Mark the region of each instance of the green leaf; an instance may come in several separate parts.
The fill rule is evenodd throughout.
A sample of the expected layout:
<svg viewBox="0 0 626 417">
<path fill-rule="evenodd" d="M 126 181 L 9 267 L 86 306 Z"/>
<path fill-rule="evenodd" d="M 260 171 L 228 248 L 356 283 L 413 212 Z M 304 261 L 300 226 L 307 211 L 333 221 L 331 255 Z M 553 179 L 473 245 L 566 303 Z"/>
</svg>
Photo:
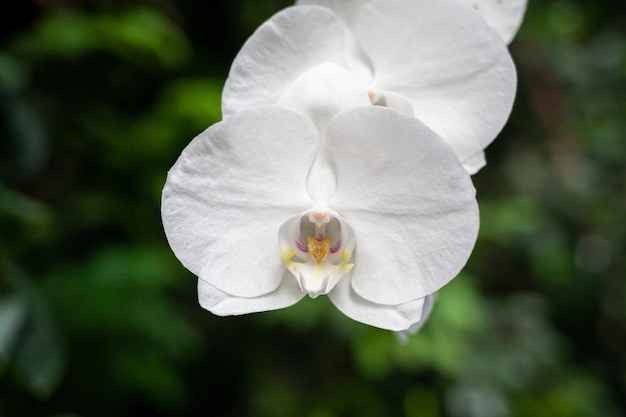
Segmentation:
<svg viewBox="0 0 626 417">
<path fill-rule="evenodd" d="M 44 299 L 30 279 L 20 272 L 12 268 L 8 268 L 8 283 L 13 292 L 0 305 L 0 332 L 5 331 L 0 336 L 10 336 L 0 338 L 0 360 L 3 352 L 6 353 L 8 367 L 13 370 L 19 382 L 29 390 L 32 394 L 42 398 L 46 398 L 51 395 L 58 385 L 65 370 L 65 349 L 55 322 L 50 313 Z M 1 323 L 7 324 L 4 328 Z"/>
<path fill-rule="evenodd" d="M 118 14 L 102 15 L 93 15 L 74 13 L 59 9 L 45 18 L 31 37 L 22 39 L 17 46 L 19 50 L 35 56 L 45 56 L 54 55 L 71 58 L 91 51 L 102 50 L 112 53 L 145 68 L 155 67 L 176 68 L 189 61 L 191 49 L 182 32 L 161 12 L 147 8 L 137 7 Z"/>
<path fill-rule="evenodd" d="M 12 295 L 4 299 L 0 299 L 0 375 L 1 377 L 10 359 L 11 353 L 18 340 L 20 330 L 24 324 L 27 314 L 26 307 L 23 298 L 15 295 Z"/>
<path fill-rule="evenodd" d="M 10 189 L 0 182 L 0 212 L 25 223 L 33 225 L 43 225 L 50 221 L 50 213 L 48 212 L 47 207 L 40 203 L 18 193 Z"/>
</svg>

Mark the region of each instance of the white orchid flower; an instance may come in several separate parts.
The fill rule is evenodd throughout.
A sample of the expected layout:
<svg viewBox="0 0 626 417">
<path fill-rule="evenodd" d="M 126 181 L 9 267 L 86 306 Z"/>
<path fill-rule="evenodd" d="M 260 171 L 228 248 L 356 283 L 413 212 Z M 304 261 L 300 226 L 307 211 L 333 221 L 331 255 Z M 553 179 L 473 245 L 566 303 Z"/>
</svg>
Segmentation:
<svg viewBox="0 0 626 417">
<path fill-rule="evenodd" d="M 233 63 L 222 97 L 223 119 L 232 117 L 243 109 L 278 103 L 283 96 L 299 96 L 299 79 L 313 68 L 325 63 L 334 63 L 346 69 L 374 104 L 388 106 L 417 117 L 451 146 L 469 173 L 475 173 L 485 164 L 484 149 L 499 133 L 510 114 L 516 89 L 516 72 L 506 45 L 479 14 L 453 0 L 371 0 L 361 7 L 359 1 L 336 2 L 339 14 L 354 16 L 348 25 L 331 10 L 318 6 L 294 6 L 283 10 L 261 25 L 245 44 Z"/>
<path fill-rule="evenodd" d="M 527 0 L 457 0 L 460 2 L 472 8 L 482 15 L 493 29 L 499 34 L 506 44 L 510 44 L 517 33 L 522 23 L 527 6 Z M 332 10 L 350 26 L 354 26 L 361 8 L 371 0 L 297 0 L 296 5 L 318 5 Z"/>
<path fill-rule="evenodd" d="M 527 7 L 527 0 L 458 0 L 473 8 L 485 18 L 490 26 L 499 34 L 507 45 L 511 43 L 518 31 L 522 23 Z"/>
<path fill-rule="evenodd" d="M 280 99 L 286 106 L 271 105 L 249 108 L 207 129 L 187 146 L 168 174 L 162 197 L 162 220 L 170 246 L 183 265 L 198 276 L 199 303 L 216 315 L 236 315 L 288 307 L 307 295 L 314 297 L 325 294 L 344 315 L 373 326 L 400 332 L 421 319 L 425 299 L 457 275 L 471 253 L 478 231 L 478 211 L 472 181 L 449 146 L 419 121 L 394 110 L 370 105 L 366 94 L 350 83 L 351 77 L 342 68 L 329 64 L 318 67 L 300 81 L 300 89 L 306 97 L 286 95 Z M 329 103 L 329 91 L 337 93 Z M 306 80 L 324 80 L 316 85 Z"/>
</svg>

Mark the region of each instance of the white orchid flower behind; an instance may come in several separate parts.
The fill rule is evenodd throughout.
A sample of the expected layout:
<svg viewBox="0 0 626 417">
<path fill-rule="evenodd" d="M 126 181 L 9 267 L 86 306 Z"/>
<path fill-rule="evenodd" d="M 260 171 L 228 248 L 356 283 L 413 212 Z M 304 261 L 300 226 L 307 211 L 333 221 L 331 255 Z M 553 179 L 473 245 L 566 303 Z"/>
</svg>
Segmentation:
<svg viewBox="0 0 626 417">
<path fill-rule="evenodd" d="M 338 309 L 351 318 L 380 328 L 402 331 L 421 319 L 425 298 L 453 279 L 468 260 L 478 231 L 478 211 L 472 181 L 449 146 L 419 121 L 388 108 L 370 105 L 366 93 L 354 89 L 345 70 L 330 64 L 318 67 L 299 80 L 300 90 L 307 97 L 286 95 L 280 99 L 286 107 L 274 105 L 249 108 L 207 129 L 190 143 L 169 172 L 162 198 L 163 225 L 171 247 L 183 265 L 198 276 L 199 302 L 205 308 L 218 315 L 236 315 L 287 307 L 307 295 L 314 297 L 326 294 Z"/>
<path fill-rule="evenodd" d="M 522 23 L 527 6 L 527 0 L 457 0 L 460 2 L 472 8 L 482 15 L 488 23 L 502 38 L 506 44 L 510 44 L 517 33 Z M 297 0 L 296 5 L 318 5 L 332 10 L 350 26 L 354 27 L 358 14 L 363 6 L 372 0 Z"/>
<path fill-rule="evenodd" d="M 518 31 L 522 23 L 527 7 L 527 0 L 458 0 L 474 9 L 484 17 L 492 28 L 499 34 L 507 45 L 511 43 Z"/>
<path fill-rule="evenodd" d="M 358 1 L 341 3 L 342 13 L 355 15 L 351 27 L 329 9 L 317 6 L 295 6 L 283 10 L 261 25 L 245 44 L 234 61 L 222 97 L 223 118 L 228 119 L 243 109 L 277 103 L 285 94 L 297 95 L 295 83 L 304 73 L 321 64 L 334 63 L 346 69 L 374 104 L 392 107 L 416 117 L 445 140 L 454 150 L 469 173 L 476 173 L 485 163 L 483 149 L 499 134 L 510 113 L 516 89 L 516 72 L 507 48 L 498 34 L 491 30 L 483 18 L 457 0 L 371 0 L 361 7 Z"/>
</svg>

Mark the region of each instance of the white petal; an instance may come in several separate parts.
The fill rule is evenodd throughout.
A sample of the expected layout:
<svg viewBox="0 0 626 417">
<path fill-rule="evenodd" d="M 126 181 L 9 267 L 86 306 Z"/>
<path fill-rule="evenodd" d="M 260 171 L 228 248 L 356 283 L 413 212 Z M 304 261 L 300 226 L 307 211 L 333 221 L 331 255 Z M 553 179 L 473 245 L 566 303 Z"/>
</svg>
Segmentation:
<svg viewBox="0 0 626 417">
<path fill-rule="evenodd" d="M 297 0 L 296 5 L 318 5 L 327 8 L 331 10 L 351 27 L 354 26 L 356 18 L 362 7 L 371 0 Z"/>
<path fill-rule="evenodd" d="M 401 341 L 406 341 L 410 335 L 419 332 L 426 323 L 432 311 L 434 303 L 436 297 L 436 293 L 427 296 L 423 299 L 424 302 L 420 319 L 416 322 L 412 324 L 409 328 L 404 331 L 398 332 L 396 333 L 396 337 Z"/>
<path fill-rule="evenodd" d="M 359 105 L 367 105 L 371 103 L 362 84 L 356 80 L 354 76 L 341 66 L 330 63 L 324 63 L 313 67 L 302 74 L 285 89 L 277 104 L 297 111 L 311 118 L 317 126 L 321 135 L 323 135 L 330 120 L 339 113 L 349 108 Z"/>
<path fill-rule="evenodd" d="M 481 151 L 473 156 L 462 161 L 463 166 L 470 175 L 473 175 L 479 171 L 483 167 L 486 165 L 486 157 L 484 151 Z"/>
<path fill-rule="evenodd" d="M 471 7 L 483 16 L 489 24 L 502 38 L 508 45 L 515 36 L 522 22 L 527 6 L 527 0 L 458 0 Z"/>
<path fill-rule="evenodd" d="M 285 270 L 280 286 L 272 292 L 255 297 L 250 298 L 240 297 L 236 297 L 221 291 L 209 283 L 201 279 L 198 280 L 198 298 L 201 306 L 214 314 L 222 316 L 231 315 L 240 315 L 263 311 L 275 310 L 293 305 L 305 296 L 292 276 Z"/>
<path fill-rule="evenodd" d="M 510 114 L 516 89 L 516 72 L 507 48 L 499 35 L 490 29 L 484 19 L 472 10 L 455 0 L 373 0 L 364 6 L 358 18 L 356 35 L 376 71 L 373 85 L 376 89 L 393 91 L 402 95 L 410 101 L 416 116 L 451 145 L 461 160 L 471 157 L 486 147 L 500 131 Z"/>
<path fill-rule="evenodd" d="M 402 331 L 407 329 L 413 323 L 420 320 L 424 299 L 412 300 L 406 303 L 395 305 L 376 304 L 361 297 L 355 292 L 350 284 L 349 276 L 345 276 L 328 295 L 333 304 L 345 315 L 357 321 L 373 326 L 394 331 Z"/>
<path fill-rule="evenodd" d="M 314 157 L 319 139 L 314 125 L 306 117 L 276 106 L 245 111 L 211 127 L 194 139 L 185 149 L 169 173 L 162 195 L 162 217 L 167 238 L 174 253 L 189 270 L 226 293 L 242 297 L 255 297 L 275 290 L 280 284 L 283 268 L 277 248 L 278 228 L 287 217 L 312 205 L 304 185 L 308 169 Z"/>
<path fill-rule="evenodd" d="M 458 0 L 477 11 L 484 17 L 492 28 L 497 31 L 506 43 L 509 44 L 517 32 L 522 22 L 527 6 L 527 0 Z M 356 19 L 362 7 L 371 0 L 298 0 L 295 4 L 302 5 L 318 5 L 330 9 L 350 26 L 354 27 Z"/>
<path fill-rule="evenodd" d="M 449 146 L 415 118 L 408 117 L 388 108 L 375 106 L 357 108 L 344 112 L 331 122 L 326 136 L 333 153 L 338 182 L 336 195 L 328 204 L 349 222 L 356 236 L 352 285 L 360 296 L 375 303 L 386 304 L 401 304 L 433 293 L 455 277 L 467 261 L 476 240 L 479 220 L 474 188 L 468 173 L 462 167 Z"/>
<path fill-rule="evenodd" d="M 306 71 L 324 62 L 333 63 L 344 66 L 349 65 L 355 47 L 353 37 L 341 20 L 329 10 L 315 6 L 289 7 L 275 15 L 258 28 L 256 32 L 249 38 L 233 62 L 222 96 L 222 111 L 225 119 L 245 108 L 276 103 L 292 83 Z"/>
</svg>

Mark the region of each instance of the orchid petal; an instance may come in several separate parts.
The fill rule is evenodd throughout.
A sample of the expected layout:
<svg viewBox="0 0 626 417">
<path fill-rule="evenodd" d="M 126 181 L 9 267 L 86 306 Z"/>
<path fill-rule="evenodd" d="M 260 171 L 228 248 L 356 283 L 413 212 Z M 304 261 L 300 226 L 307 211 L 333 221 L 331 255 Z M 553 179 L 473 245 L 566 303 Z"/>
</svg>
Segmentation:
<svg viewBox="0 0 626 417">
<path fill-rule="evenodd" d="M 274 291 L 280 284 L 284 269 L 276 249 L 277 232 L 282 222 L 294 213 L 311 206 L 311 201 L 304 186 L 307 171 L 313 160 L 319 141 L 315 126 L 303 115 L 275 106 L 247 110 L 209 128 L 194 139 L 185 149 L 169 173 L 163 192 L 162 209 L 164 228 L 172 250 L 186 268 L 221 291 L 238 297 L 254 297 Z"/>
<path fill-rule="evenodd" d="M 492 28 L 502 37 L 505 43 L 509 44 L 517 32 L 523 19 L 527 6 L 527 0 L 458 0 L 461 2 L 474 9 L 484 17 Z M 354 27 L 358 14 L 363 6 L 371 0 L 297 0 L 296 5 L 318 5 L 327 8 L 331 10 L 351 27 Z"/>
<path fill-rule="evenodd" d="M 306 294 L 301 291 L 297 283 L 288 271 L 283 271 L 282 280 L 278 288 L 271 292 L 255 297 L 249 298 L 233 296 L 217 289 L 216 287 L 201 279 L 198 280 L 198 298 L 201 306 L 214 314 L 222 316 L 247 314 L 256 312 L 273 310 L 287 307 L 293 305 L 305 296 Z"/>
<path fill-rule="evenodd" d="M 458 0 L 473 8 L 485 18 L 490 26 L 500 35 L 507 45 L 512 41 L 520 27 L 527 7 L 527 0 Z"/>
<path fill-rule="evenodd" d="M 403 342 L 407 341 L 408 337 L 413 334 L 415 334 L 421 330 L 421 329 L 426 323 L 433 309 L 434 303 L 436 297 L 436 293 L 428 295 L 424 298 L 424 302 L 420 319 L 416 322 L 412 324 L 409 328 L 403 331 L 396 333 L 396 337 Z"/>
<path fill-rule="evenodd" d="M 448 145 L 418 120 L 384 107 L 372 106 L 351 109 L 337 116 L 331 123 L 327 132 L 327 141 L 332 148 L 338 181 L 336 196 L 328 203 L 349 222 L 356 236 L 352 285 L 357 294 L 369 301 L 381 304 L 396 305 L 427 296 L 440 288 L 456 276 L 468 259 L 476 239 L 479 220 L 474 188 L 470 178 Z"/>
<path fill-rule="evenodd" d="M 353 75 L 344 68 L 338 65 L 330 63 L 323 63 L 308 70 L 301 75 L 290 85 L 284 91 L 277 104 L 297 111 L 311 118 L 318 128 L 322 137 L 328 124 L 333 117 L 342 111 L 355 106 L 371 104 L 368 96 L 361 83 L 357 81 Z"/>
<path fill-rule="evenodd" d="M 328 295 L 333 304 L 344 314 L 349 317 L 360 322 L 373 326 L 394 331 L 403 331 L 410 327 L 412 323 L 419 321 L 422 313 L 424 299 L 413 300 L 399 305 L 388 305 L 376 304 L 361 297 L 355 292 L 350 284 L 350 280 L 345 277 L 335 287 Z"/>
<path fill-rule="evenodd" d="M 222 111 L 225 119 L 245 108 L 276 103 L 281 97 L 289 86 L 308 70 L 324 62 L 333 63 L 349 68 L 347 62 L 354 53 L 355 46 L 353 38 L 341 20 L 329 10 L 315 6 L 299 6 L 288 8 L 278 13 L 260 26 L 244 45 L 233 62 L 222 96 Z"/>
<path fill-rule="evenodd" d="M 347 23 L 350 28 L 354 26 L 357 16 L 363 6 L 371 0 L 297 0 L 296 5 L 317 5 L 331 10 L 339 17 Z"/>
<path fill-rule="evenodd" d="M 450 144 L 462 162 L 485 148 L 497 135 L 505 123 L 511 111 L 516 88 L 516 72 L 506 46 L 498 35 L 488 27 L 485 19 L 456 0 L 373 0 L 364 6 L 357 20 L 356 36 L 376 71 L 373 85 L 376 89 L 393 91 L 402 95 L 410 101 L 417 117 Z"/>
<path fill-rule="evenodd" d="M 463 165 L 467 172 L 471 175 L 473 175 L 486 165 L 486 157 L 484 151 L 481 151 L 473 156 L 463 161 Z"/>
</svg>

